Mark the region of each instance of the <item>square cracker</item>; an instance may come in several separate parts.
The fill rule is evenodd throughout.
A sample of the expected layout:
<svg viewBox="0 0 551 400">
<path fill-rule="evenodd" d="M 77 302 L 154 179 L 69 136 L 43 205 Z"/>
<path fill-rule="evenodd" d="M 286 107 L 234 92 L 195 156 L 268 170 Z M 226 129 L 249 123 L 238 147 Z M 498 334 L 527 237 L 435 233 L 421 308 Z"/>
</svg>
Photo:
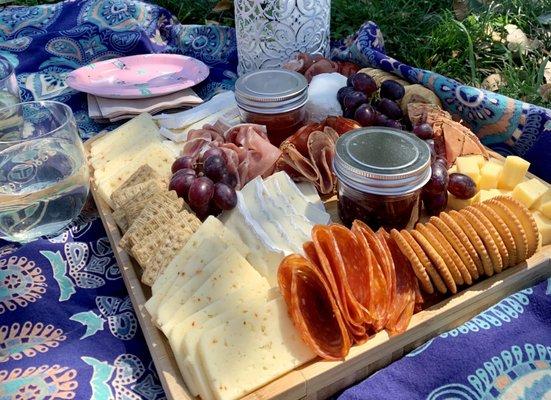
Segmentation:
<svg viewBox="0 0 551 400">
<path fill-rule="evenodd" d="M 149 198 L 155 193 L 163 191 L 163 185 L 161 182 L 154 179 L 150 179 L 140 183 L 115 190 L 111 196 L 111 199 L 114 205 L 115 209 L 125 208 L 125 205 Z"/>
<path fill-rule="evenodd" d="M 152 179 L 159 182 L 163 181 L 162 177 L 150 166 L 148 164 L 144 164 L 137 169 L 118 189 L 118 190 L 122 189 L 141 183 L 145 182 Z"/>
<path fill-rule="evenodd" d="M 170 222 L 183 207 L 183 200 L 177 197 L 174 191 L 168 192 L 160 192 L 152 196 L 139 215 L 134 221 L 128 230 L 121 239 L 120 246 L 127 251 L 130 252 L 135 242 L 155 231 L 158 228 Z"/>
</svg>

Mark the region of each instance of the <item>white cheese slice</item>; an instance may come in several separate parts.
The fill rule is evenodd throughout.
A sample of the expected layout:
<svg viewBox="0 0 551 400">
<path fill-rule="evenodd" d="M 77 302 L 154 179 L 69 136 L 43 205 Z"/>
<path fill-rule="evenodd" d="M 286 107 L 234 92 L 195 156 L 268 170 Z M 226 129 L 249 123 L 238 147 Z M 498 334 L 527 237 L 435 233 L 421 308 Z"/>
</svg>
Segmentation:
<svg viewBox="0 0 551 400">
<path fill-rule="evenodd" d="M 210 383 L 211 390 L 217 400 L 232 400 L 237 399 L 266 384 L 306 362 L 316 357 L 303 342 L 288 315 L 286 305 L 282 298 L 278 298 L 269 302 L 258 314 L 236 318 L 204 333 L 199 341 L 198 350 L 199 356 L 206 380 Z"/>
<path fill-rule="evenodd" d="M 172 330 L 177 323 L 184 320 L 188 317 L 227 294 L 243 288 L 251 290 L 257 289 L 264 290 L 266 294 L 270 288 L 267 281 L 233 248 L 228 248 L 226 251 L 209 263 L 209 269 L 215 269 L 212 273 L 196 291 L 179 307 L 175 311 L 171 312 L 166 320 L 163 315 L 159 314 L 159 321 L 162 329 L 166 336 L 170 336 Z M 187 290 L 180 289 L 179 292 L 187 292 Z"/>
<path fill-rule="evenodd" d="M 247 256 L 250 251 L 240 238 L 233 232 L 229 230 L 214 216 L 209 216 L 194 233 L 186 244 L 173 259 L 152 286 L 152 291 L 154 295 L 159 294 L 162 296 L 167 293 L 170 288 L 179 274 L 185 273 L 184 267 L 186 263 L 197 249 L 201 243 L 207 239 L 217 239 L 227 245 L 231 245 L 239 251 L 242 255 Z"/>
<path fill-rule="evenodd" d="M 200 368 L 200 362 L 196 362 L 197 356 L 196 347 L 202 333 L 207 330 L 213 328 L 230 319 L 227 315 L 233 313 L 233 317 L 245 314 L 255 308 L 261 307 L 274 297 L 273 292 L 258 288 L 251 290 L 243 288 L 237 291 L 228 294 L 180 322 L 173 329 L 169 337 L 169 341 L 179 367 L 188 388 L 194 396 L 210 391 L 209 386 L 203 382 L 203 374 Z M 192 360 L 190 365 L 186 360 Z"/>
<path fill-rule="evenodd" d="M 308 192 L 307 196 L 303 193 L 285 172 L 281 171 L 267 178 L 264 183 L 269 193 L 281 193 L 288 201 L 292 206 L 296 215 L 303 215 L 315 224 L 328 224 L 330 220 L 330 216 L 325 210 L 317 192 L 307 189 L 307 185 L 304 185 L 304 190 Z"/>
</svg>

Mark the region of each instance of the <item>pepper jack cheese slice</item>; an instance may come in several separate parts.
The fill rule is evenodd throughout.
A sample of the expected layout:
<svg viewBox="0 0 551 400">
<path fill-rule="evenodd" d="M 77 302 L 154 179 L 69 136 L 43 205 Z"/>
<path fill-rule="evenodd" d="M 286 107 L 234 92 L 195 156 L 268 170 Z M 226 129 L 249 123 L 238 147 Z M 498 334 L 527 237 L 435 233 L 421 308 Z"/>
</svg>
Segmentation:
<svg viewBox="0 0 551 400">
<path fill-rule="evenodd" d="M 498 188 L 502 189 L 513 190 L 517 184 L 521 182 L 529 168 L 530 164 L 529 162 L 517 156 L 508 156 L 505 161 L 501 175 L 498 184 Z"/>
<path fill-rule="evenodd" d="M 217 400 L 232 400 L 237 399 L 264 385 L 310 360 L 316 357 L 303 342 L 288 315 L 286 304 L 282 298 L 278 298 L 269 302 L 255 315 L 243 316 L 232 320 L 204 333 L 199 342 L 198 349 L 199 357 L 206 379 L 210 384 L 212 392 Z"/>
<path fill-rule="evenodd" d="M 172 330 L 177 323 L 183 320 L 227 294 L 243 288 L 250 290 L 259 289 L 267 293 L 270 288 L 266 279 L 261 276 L 236 250 L 230 247 L 223 253 L 212 261 L 209 266 L 209 270 L 214 270 L 211 274 L 197 290 L 188 299 L 182 298 L 185 302 L 176 309 L 172 309 L 168 318 L 163 321 L 159 318 L 164 333 L 169 336 Z"/>
<path fill-rule="evenodd" d="M 534 177 L 533 179 L 519 183 L 514 189 L 512 193 L 512 197 L 518 200 L 523 203 L 526 207 L 530 208 L 548 191 L 548 187 L 543 183 Z"/>
</svg>

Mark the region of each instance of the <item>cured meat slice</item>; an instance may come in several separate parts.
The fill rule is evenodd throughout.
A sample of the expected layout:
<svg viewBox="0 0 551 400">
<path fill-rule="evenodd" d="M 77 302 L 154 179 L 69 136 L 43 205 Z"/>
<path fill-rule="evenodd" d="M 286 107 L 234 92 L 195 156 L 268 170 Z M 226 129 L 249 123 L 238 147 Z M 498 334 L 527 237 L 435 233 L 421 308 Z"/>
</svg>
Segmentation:
<svg viewBox="0 0 551 400">
<path fill-rule="evenodd" d="M 418 297 L 419 289 L 417 280 L 411 267 L 408 261 L 403 255 L 394 240 L 390 237 L 386 231 L 381 230 L 377 233 L 384 242 L 386 247 L 388 248 L 392 257 L 395 269 L 396 279 L 396 292 L 389 317 L 385 326 L 390 336 L 404 332 L 407 328 L 414 312 Z"/>
<path fill-rule="evenodd" d="M 352 344 L 344 320 L 327 282 L 316 266 L 309 260 L 299 255 L 293 254 L 283 259 L 278 269 L 278 283 L 288 308 L 291 318 L 303 341 L 317 354 L 326 360 L 341 360 L 347 355 Z"/>
<path fill-rule="evenodd" d="M 395 291 L 395 279 L 392 262 L 390 255 L 385 249 L 379 239 L 371 229 L 371 228 L 361 221 L 357 220 L 353 222 L 352 230 L 356 236 L 365 242 L 365 246 L 373 253 L 374 262 L 371 268 L 371 276 L 370 280 L 373 292 L 372 295 L 372 305 L 370 309 L 372 314 L 374 329 L 379 330 L 383 328 L 388 317 L 389 310 L 392 300 L 392 296 Z"/>
<path fill-rule="evenodd" d="M 316 225 L 312 230 L 312 237 L 320 268 L 326 279 L 347 324 L 349 331 L 355 339 L 364 340 L 366 333 L 366 329 L 364 325 L 365 319 L 365 312 L 363 312 L 363 308 L 354 297 L 347 276 L 346 267 L 338 245 L 330 226 Z"/>
<path fill-rule="evenodd" d="M 332 164 L 335 153 L 335 137 L 338 137 L 335 131 L 331 128 L 325 128 L 324 132 L 316 131 L 311 133 L 308 140 L 308 147 L 310 158 L 318 174 L 317 188 L 320 193 L 327 194 L 333 192 L 336 182 L 336 178 L 333 172 Z"/>
</svg>

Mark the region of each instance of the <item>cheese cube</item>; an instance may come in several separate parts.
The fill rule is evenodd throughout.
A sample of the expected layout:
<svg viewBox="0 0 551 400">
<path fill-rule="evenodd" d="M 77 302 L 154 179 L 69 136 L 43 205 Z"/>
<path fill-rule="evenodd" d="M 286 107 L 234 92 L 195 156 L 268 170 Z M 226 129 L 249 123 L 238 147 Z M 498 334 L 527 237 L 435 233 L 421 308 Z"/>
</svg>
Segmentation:
<svg viewBox="0 0 551 400">
<path fill-rule="evenodd" d="M 479 202 L 482 202 L 498 196 L 499 196 L 503 195 L 501 191 L 497 189 L 489 189 L 485 190 L 480 190 L 479 195 Z"/>
<path fill-rule="evenodd" d="M 542 239 L 542 245 L 544 246 L 551 243 L 551 219 L 545 216 L 539 212 L 534 212 L 533 215 L 534 218 L 538 227 L 538 229 Z"/>
<path fill-rule="evenodd" d="M 480 172 L 479 161 L 478 157 L 472 156 L 464 156 L 456 158 L 456 162 L 458 172 L 466 175 L 472 178 L 475 183 L 478 184 L 480 177 Z"/>
<path fill-rule="evenodd" d="M 458 210 L 460 210 L 475 203 L 479 202 L 480 192 L 477 192 L 472 198 L 464 200 L 465 199 L 460 199 L 456 197 L 450 193 L 448 193 L 448 200 L 447 205 L 449 209 Z"/>
<path fill-rule="evenodd" d="M 498 184 L 498 188 L 502 189 L 513 190 L 516 185 L 520 183 L 523 179 L 531 163 L 517 156 L 508 156 L 505 161 L 501 175 Z"/>
<path fill-rule="evenodd" d="M 533 208 L 534 209 L 539 211 L 548 218 L 551 218 L 551 190 L 548 190 L 539 200 L 534 203 Z"/>
<path fill-rule="evenodd" d="M 496 188 L 503 168 L 503 166 L 497 163 L 493 162 L 486 162 L 481 169 L 480 181 L 479 179 L 478 185 L 480 189 L 492 189 Z"/>
<path fill-rule="evenodd" d="M 538 179 L 534 178 L 527 181 L 518 184 L 514 189 L 512 194 L 513 198 L 517 199 L 529 208 L 538 200 L 548 191 L 548 187 Z"/>
</svg>

